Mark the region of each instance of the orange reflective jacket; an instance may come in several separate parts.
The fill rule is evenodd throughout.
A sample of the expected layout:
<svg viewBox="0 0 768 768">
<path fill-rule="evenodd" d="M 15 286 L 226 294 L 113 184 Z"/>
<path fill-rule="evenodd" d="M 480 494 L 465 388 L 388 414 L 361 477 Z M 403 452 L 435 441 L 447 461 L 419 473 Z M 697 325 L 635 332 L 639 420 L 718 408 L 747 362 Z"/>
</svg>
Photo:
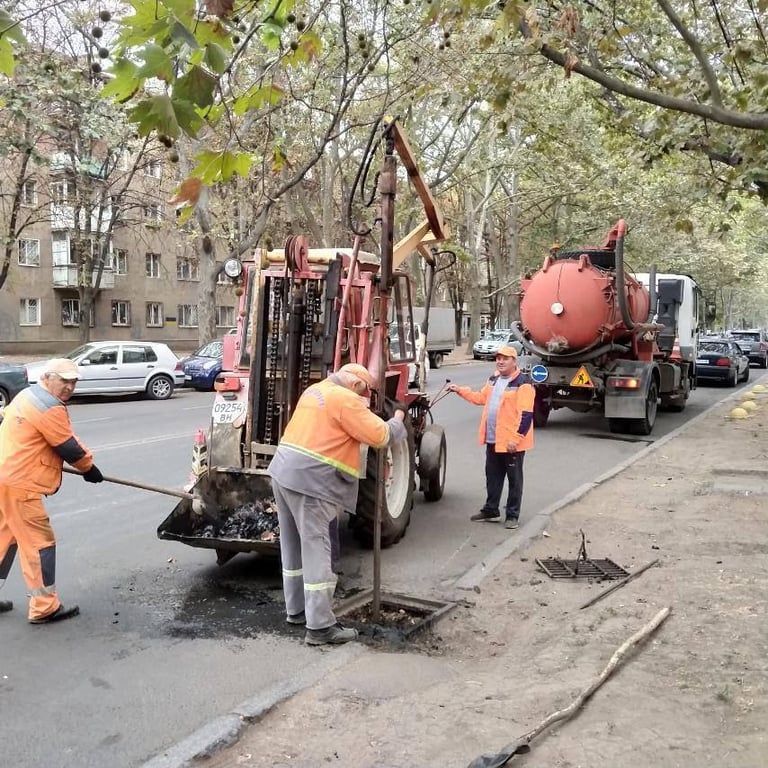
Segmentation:
<svg viewBox="0 0 768 768">
<path fill-rule="evenodd" d="M 516 452 L 532 449 L 534 441 L 533 436 L 534 430 L 532 420 L 535 397 L 535 390 L 529 378 L 519 370 L 517 375 L 510 378 L 498 408 L 496 422 L 496 452 L 507 452 L 506 446 L 510 442 L 516 442 Z M 464 399 L 472 403 L 484 406 L 479 429 L 479 441 L 481 445 L 486 443 L 486 426 L 489 401 L 498 377 L 494 375 L 489 378 L 480 391 L 474 391 L 469 387 L 460 387 L 455 391 Z"/>
<path fill-rule="evenodd" d="M 81 471 L 86 471 L 93 466 L 92 455 L 77 439 L 73 433 L 66 406 L 59 399 L 39 385 L 35 384 L 24 390 L 4 409 L 2 423 L 0 427 L 0 483 L 12 487 L 43 494 L 54 493 L 60 487 L 63 462 L 67 461 Z"/>
<path fill-rule="evenodd" d="M 360 396 L 328 378 L 308 388 L 301 396 L 280 442 L 281 446 L 292 448 L 355 477 L 360 475 L 360 444 L 378 448 L 388 445 L 390 435 L 389 425 L 371 411 Z"/>
</svg>

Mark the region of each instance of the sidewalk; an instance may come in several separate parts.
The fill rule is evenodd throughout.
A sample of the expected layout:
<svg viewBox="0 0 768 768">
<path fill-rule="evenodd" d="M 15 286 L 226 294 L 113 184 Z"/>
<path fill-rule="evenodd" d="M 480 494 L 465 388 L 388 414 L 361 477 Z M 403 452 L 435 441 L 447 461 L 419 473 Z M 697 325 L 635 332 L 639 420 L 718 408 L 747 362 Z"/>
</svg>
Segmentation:
<svg viewBox="0 0 768 768">
<path fill-rule="evenodd" d="M 733 397 L 641 452 L 627 467 L 552 514 L 524 515 L 523 525 L 503 552 L 463 578 L 451 596 L 464 601 L 426 637 L 400 652 L 357 645 L 317 651 L 325 656 L 339 653 L 339 666 L 316 683 L 259 714 L 247 706 L 248 722 L 233 712 L 228 739 L 240 739 L 224 750 L 192 748 L 192 740 L 150 762 L 151 766 L 204 764 L 210 768 L 253 767 L 432 768 L 465 765 L 483 753 L 496 751 L 565 706 L 600 673 L 615 650 L 666 605 L 673 614 L 651 639 L 632 653 L 575 718 L 544 733 L 531 744 L 534 756 L 513 758 L 513 764 L 575 768 L 664 768 L 669 767 L 756 768 L 768 765 L 768 525 L 766 518 L 768 486 L 768 395 L 757 396 L 758 410 L 746 421 L 726 421 Z M 590 558 L 611 558 L 630 572 L 658 557 L 661 563 L 586 610 L 578 608 L 606 586 L 576 581 L 551 580 L 535 566 L 535 557 L 576 557 L 582 529 Z M 261 691 L 264 701 L 275 692 Z"/>
</svg>

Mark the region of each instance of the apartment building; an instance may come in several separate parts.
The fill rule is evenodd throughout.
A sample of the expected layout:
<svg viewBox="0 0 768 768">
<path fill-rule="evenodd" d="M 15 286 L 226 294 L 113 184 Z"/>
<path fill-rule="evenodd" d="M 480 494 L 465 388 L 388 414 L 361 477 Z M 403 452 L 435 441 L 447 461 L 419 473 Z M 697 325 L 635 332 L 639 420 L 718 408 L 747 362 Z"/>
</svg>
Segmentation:
<svg viewBox="0 0 768 768">
<path fill-rule="evenodd" d="M 159 156 L 146 160 L 132 177 L 130 193 L 121 198 L 119 215 L 113 227 L 107 227 L 112 211 L 105 206 L 93 211 L 91 248 L 97 249 L 106 241 L 109 254 L 101 272 L 99 289 L 90 316 L 91 340 L 123 339 L 165 342 L 178 351 L 192 349 L 198 345 L 198 305 L 200 301 L 200 271 L 194 234 L 177 227 L 174 207 L 167 204 L 177 180 L 174 167 Z M 64 353 L 77 346 L 79 339 L 78 319 L 80 312 L 78 281 L 83 277 L 72 248 L 75 235 L 75 210 L 70 199 L 77 180 L 72 171 L 70 159 L 52 154 L 50 163 L 39 167 L 24 178 L 20 214 L 29 222 L 16 240 L 7 279 L 0 292 L 0 354 L 35 354 Z M 237 298 L 228 283 L 216 286 L 215 324 L 223 333 L 235 324 Z M 0 192 L 6 198 L 9 185 L 2 182 Z M 78 167 L 78 174 L 89 171 Z M 7 204 L 0 215 L 7 214 Z"/>
</svg>

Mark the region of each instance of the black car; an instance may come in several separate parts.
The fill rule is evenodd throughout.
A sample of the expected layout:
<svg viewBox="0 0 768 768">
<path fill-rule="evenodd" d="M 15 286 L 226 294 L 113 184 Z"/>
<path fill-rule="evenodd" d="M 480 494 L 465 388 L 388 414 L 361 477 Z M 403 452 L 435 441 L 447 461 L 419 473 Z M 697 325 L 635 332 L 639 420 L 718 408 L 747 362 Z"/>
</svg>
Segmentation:
<svg viewBox="0 0 768 768">
<path fill-rule="evenodd" d="M 0 361 L 0 409 L 4 408 L 18 393 L 29 385 L 26 368 L 23 366 L 4 363 Z"/>
<path fill-rule="evenodd" d="M 696 374 L 697 382 L 704 380 L 720 381 L 735 387 L 738 381 L 749 381 L 750 369 L 748 356 L 737 343 L 730 339 L 708 338 L 699 342 L 698 353 L 696 361 Z"/>
</svg>

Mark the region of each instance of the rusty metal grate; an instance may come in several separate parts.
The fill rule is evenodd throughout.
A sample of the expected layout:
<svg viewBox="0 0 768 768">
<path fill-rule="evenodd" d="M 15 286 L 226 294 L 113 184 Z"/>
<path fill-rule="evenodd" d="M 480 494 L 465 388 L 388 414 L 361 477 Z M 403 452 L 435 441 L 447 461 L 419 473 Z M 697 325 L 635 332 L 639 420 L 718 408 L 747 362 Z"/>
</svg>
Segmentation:
<svg viewBox="0 0 768 768">
<path fill-rule="evenodd" d="M 627 577 L 629 573 L 610 559 L 595 559 L 583 558 L 569 559 L 554 558 L 536 559 L 536 564 L 551 578 L 563 579 L 568 578 L 598 578 L 602 580 L 613 580 Z"/>
<path fill-rule="evenodd" d="M 558 557 L 541 559 L 537 558 L 534 562 L 551 578 L 565 579 L 584 578 L 594 578 L 602 580 L 612 580 L 628 577 L 629 573 L 610 559 L 592 559 L 588 557 L 586 547 L 586 537 L 584 531 L 580 529 L 581 542 L 576 559 L 563 559 Z"/>
</svg>

